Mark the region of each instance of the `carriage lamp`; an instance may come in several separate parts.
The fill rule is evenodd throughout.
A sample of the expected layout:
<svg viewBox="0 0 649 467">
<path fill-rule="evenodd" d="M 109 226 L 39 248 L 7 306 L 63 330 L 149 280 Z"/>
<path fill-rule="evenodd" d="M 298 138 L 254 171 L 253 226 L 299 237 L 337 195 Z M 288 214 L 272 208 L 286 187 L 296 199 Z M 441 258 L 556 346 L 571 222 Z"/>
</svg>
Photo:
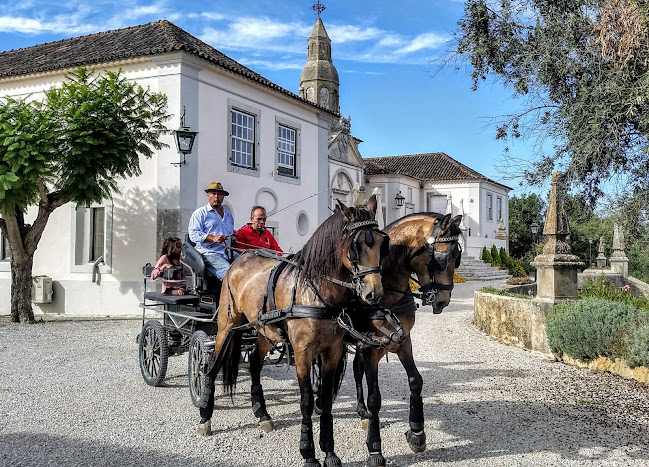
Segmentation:
<svg viewBox="0 0 649 467">
<path fill-rule="evenodd" d="M 534 222 L 530 225 L 530 229 L 533 234 L 536 235 L 538 232 L 539 225 L 535 222 Z"/>
<path fill-rule="evenodd" d="M 172 165 L 179 166 L 186 164 L 186 155 L 191 153 L 195 139 L 198 132 L 185 125 L 185 108 L 184 105 L 180 121 L 180 128 L 174 131 L 177 148 L 182 155 L 182 160 L 176 163 L 172 163 Z"/>
<path fill-rule="evenodd" d="M 399 190 L 395 198 L 395 200 L 397 208 L 399 208 L 403 206 L 405 201 L 405 197 L 401 194 L 400 190 Z"/>
</svg>

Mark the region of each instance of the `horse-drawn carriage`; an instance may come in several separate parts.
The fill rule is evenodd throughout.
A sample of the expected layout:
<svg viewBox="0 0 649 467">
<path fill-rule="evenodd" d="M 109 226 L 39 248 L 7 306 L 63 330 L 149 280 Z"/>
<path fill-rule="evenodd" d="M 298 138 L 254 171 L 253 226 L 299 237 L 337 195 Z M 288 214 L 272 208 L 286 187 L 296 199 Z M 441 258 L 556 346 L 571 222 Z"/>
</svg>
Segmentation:
<svg viewBox="0 0 649 467">
<path fill-rule="evenodd" d="M 144 381 L 151 386 L 161 386 L 165 380 L 169 356 L 185 354 L 188 350 L 188 376 L 191 400 L 195 406 L 199 406 L 203 385 L 203 376 L 214 348 L 214 337 L 218 332 L 217 315 L 222 283 L 218 278 L 212 275 L 206 267 L 202 256 L 187 237 L 182 247 L 181 258 L 181 265 L 191 273 L 191 284 L 186 295 L 169 295 L 155 291 L 146 291 L 151 287 L 153 266 L 147 264 L 142 269 L 145 292 L 140 306 L 143 310 L 142 317 L 142 329 L 137 339 L 139 346 L 139 364 Z M 242 366 L 247 365 L 257 337 L 257 331 L 253 327 L 243 331 L 241 355 L 240 359 Z M 289 361 L 291 354 L 287 345 L 280 344 L 273 347 L 266 357 L 266 363 L 277 364 Z M 169 284 L 177 283 L 183 285 L 187 282 L 170 276 L 162 278 Z M 156 312 L 159 318 L 146 320 L 147 310 Z M 172 268 L 164 270 L 172 274 L 177 271 Z"/>
</svg>

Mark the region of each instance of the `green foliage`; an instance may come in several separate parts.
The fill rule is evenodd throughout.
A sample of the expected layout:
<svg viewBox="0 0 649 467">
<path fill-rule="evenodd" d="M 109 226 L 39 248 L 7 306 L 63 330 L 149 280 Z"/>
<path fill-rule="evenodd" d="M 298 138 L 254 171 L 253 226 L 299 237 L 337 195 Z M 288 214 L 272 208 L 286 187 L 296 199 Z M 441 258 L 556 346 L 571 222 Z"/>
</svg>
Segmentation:
<svg viewBox="0 0 649 467">
<path fill-rule="evenodd" d="M 499 251 L 499 255 L 501 259 L 502 264 L 505 268 L 509 268 L 511 264 L 511 259 L 504 248 L 501 247 Z"/>
<path fill-rule="evenodd" d="M 519 278 L 527 278 L 528 274 L 524 268 L 521 261 L 514 259 L 510 259 L 510 264 L 508 269 L 508 273 L 514 277 Z"/>
<path fill-rule="evenodd" d="M 632 367 L 641 366 L 645 366 L 649 367 L 649 318 L 643 316 L 638 318 L 633 327 L 621 335 L 621 348 L 626 362 Z"/>
<path fill-rule="evenodd" d="M 493 261 L 492 257 L 489 251 L 486 247 L 483 247 L 481 258 L 483 262 L 491 264 Z"/>
<path fill-rule="evenodd" d="M 649 302 L 646 298 L 632 296 L 627 286 L 620 289 L 614 286 L 602 276 L 595 279 L 588 279 L 582 288 L 581 297 L 598 298 L 616 302 L 623 303 L 641 309 L 649 310 Z"/>
<path fill-rule="evenodd" d="M 495 266 L 499 267 L 503 264 L 502 263 L 497 247 L 493 244 L 490 252 L 492 259 L 492 265 Z"/>
<path fill-rule="evenodd" d="M 44 184 L 42 188 L 56 193 L 59 199 L 87 204 L 108 198 L 117 189 L 119 178 L 140 175 L 139 157 L 151 157 L 154 150 L 167 146 L 158 139 L 166 130 L 164 123 L 169 117 L 166 113 L 166 96 L 146 90 L 122 77 L 120 73 L 111 72 L 95 77 L 88 69 L 80 68 L 68 76 L 61 86 L 47 90 L 43 102 L 8 99 L 0 103 L 0 206 L 6 212 L 14 212 L 14 205 L 23 210 L 40 198 L 39 183 Z"/>
<path fill-rule="evenodd" d="M 640 26 L 631 29 L 620 14 L 604 15 L 614 2 L 585 0 L 550 2 L 546 0 L 511 0 L 496 2 L 489 0 L 466 0 L 463 18 L 458 23 L 456 55 L 458 69 L 468 62 L 472 68 L 473 90 L 488 77 L 500 82 L 525 104 L 517 113 L 500 119 L 495 138 L 515 138 L 535 136 L 540 139 L 538 156 L 532 168 L 524 171 L 527 181 L 536 184 L 542 183 L 551 172 L 560 168 L 588 200 L 595 199 L 603 195 L 602 183 L 616 176 L 622 177 L 627 185 L 645 193 L 649 192 L 649 154 L 647 150 L 649 130 L 649 51 L 645 35 L 649 25 L 647 1 L 628 2 Z M 542 139 L 550 137 L 554 144 L 554 154 L 543 154 Z"/>
<path fill-rule="evenodd" d="M 632 244 L 627 254 L 629 261 L 629 274 L 634 277 L 639 279 L 649 284 L 649 241 L 637 241 Z"/>
<path fill-rule="evenodd" d="M 649 317 L 649 313 L 645 310 L 641 310 L 625 304 L 599 299 L 585 298 L 575 302 L 556 305 L 549 310 L 546 322 L 546 329 L 549 345 L 552 351 L 560 355 L 565 354 L 581 360 L 588 361 L 595 359 L 599 356 L 614 358 L 619 357 L 627 360 L 622 343 L 622 335 L 628 332 L 640 318 Z"/>
<path fill-rule="evenodd" d="M 536 256 L 535 245 L 540 236 L 535 237 L 530 230 L 530 225 L 535 222 L 539 225 L 539 231 L 542 231 L 543 225 L 543 213 L 545 209 L 545 204 L 541 198 L 535 194 L 530 194 L 519 197 L 515 196 L 510 197 L 508 202 L 509 210 L 509 223 L 508 227 L 509 237 L 509 254 L 514 258 L 527 258 L 530 260 Z"/>
</svg>

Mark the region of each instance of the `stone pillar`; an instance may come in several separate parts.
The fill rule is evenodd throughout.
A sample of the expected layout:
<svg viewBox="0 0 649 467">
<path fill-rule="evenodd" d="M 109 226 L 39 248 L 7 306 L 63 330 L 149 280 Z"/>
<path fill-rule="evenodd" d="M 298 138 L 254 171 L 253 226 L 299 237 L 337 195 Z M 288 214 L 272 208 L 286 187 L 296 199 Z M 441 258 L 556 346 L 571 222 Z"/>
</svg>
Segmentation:
<svg viewBox="0 0 649 467">
<path fill-rule="evenodd" d="M 544 312 L 551 306 L 564 301 L 578 299 L 577 272 L 584 264 L 579 258 L 571 253 L 571 247 L 564 241 L 570 232 L 566 214 L 563 206 L 564 198 L 563 177 L 559 172 L 552 173 L 552 183 L 543 233 L 547 239 L 541 255 L 537 255 L 532 265 L 537 268 L 537 295 L 535 300 Z"/>
<path fill-rule="evenodd" d="M 605 249 L 604 238 L 600 237 L 599 245 L 598 250 L 598 255 L 596 259 L 596 266 L 599 268 L 605 268 L 607 265 L 607 259 L 605 255 Z"/>
<path fill-rule="evenodd" d="M 625 249 L 623 233 L 621 229 L 616 222 L 614 225 L 613 248 L 613 252 L 610 259 L 611 269 L 615 272 L 620 273 L 625 280 L 628 276 L 628 259 L 625 254 Z"/>
</svg>

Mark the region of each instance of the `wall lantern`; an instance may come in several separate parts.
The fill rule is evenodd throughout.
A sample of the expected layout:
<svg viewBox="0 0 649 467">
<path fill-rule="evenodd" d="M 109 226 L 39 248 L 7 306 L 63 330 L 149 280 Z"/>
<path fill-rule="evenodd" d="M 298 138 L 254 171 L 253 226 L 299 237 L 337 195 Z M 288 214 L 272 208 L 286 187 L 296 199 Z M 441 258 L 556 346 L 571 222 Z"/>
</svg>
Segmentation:
<svg viewBox="0 0 649 467">
<path fill-rule="evenodd" d="M 186 164 L 186 155 L 191 153 L 196 136 L 198 132 L 185 125 L 185 107 L 183 106 L 182 114 L 180 120 L 180 128 L 174 131 L 177 148 L 179 152 L 183 155 L 182 161 L 176 163 L 172 163 L 172 165 L 179 166 Z"/>
<path fill-rule="evenodd" d="M 397 208 L 399 208 L 403 206 L 405 201 L 405 197 L 401 194 L 400 190 L 399 190 L 395 198 L 395 200 Z"/>
</svg>

